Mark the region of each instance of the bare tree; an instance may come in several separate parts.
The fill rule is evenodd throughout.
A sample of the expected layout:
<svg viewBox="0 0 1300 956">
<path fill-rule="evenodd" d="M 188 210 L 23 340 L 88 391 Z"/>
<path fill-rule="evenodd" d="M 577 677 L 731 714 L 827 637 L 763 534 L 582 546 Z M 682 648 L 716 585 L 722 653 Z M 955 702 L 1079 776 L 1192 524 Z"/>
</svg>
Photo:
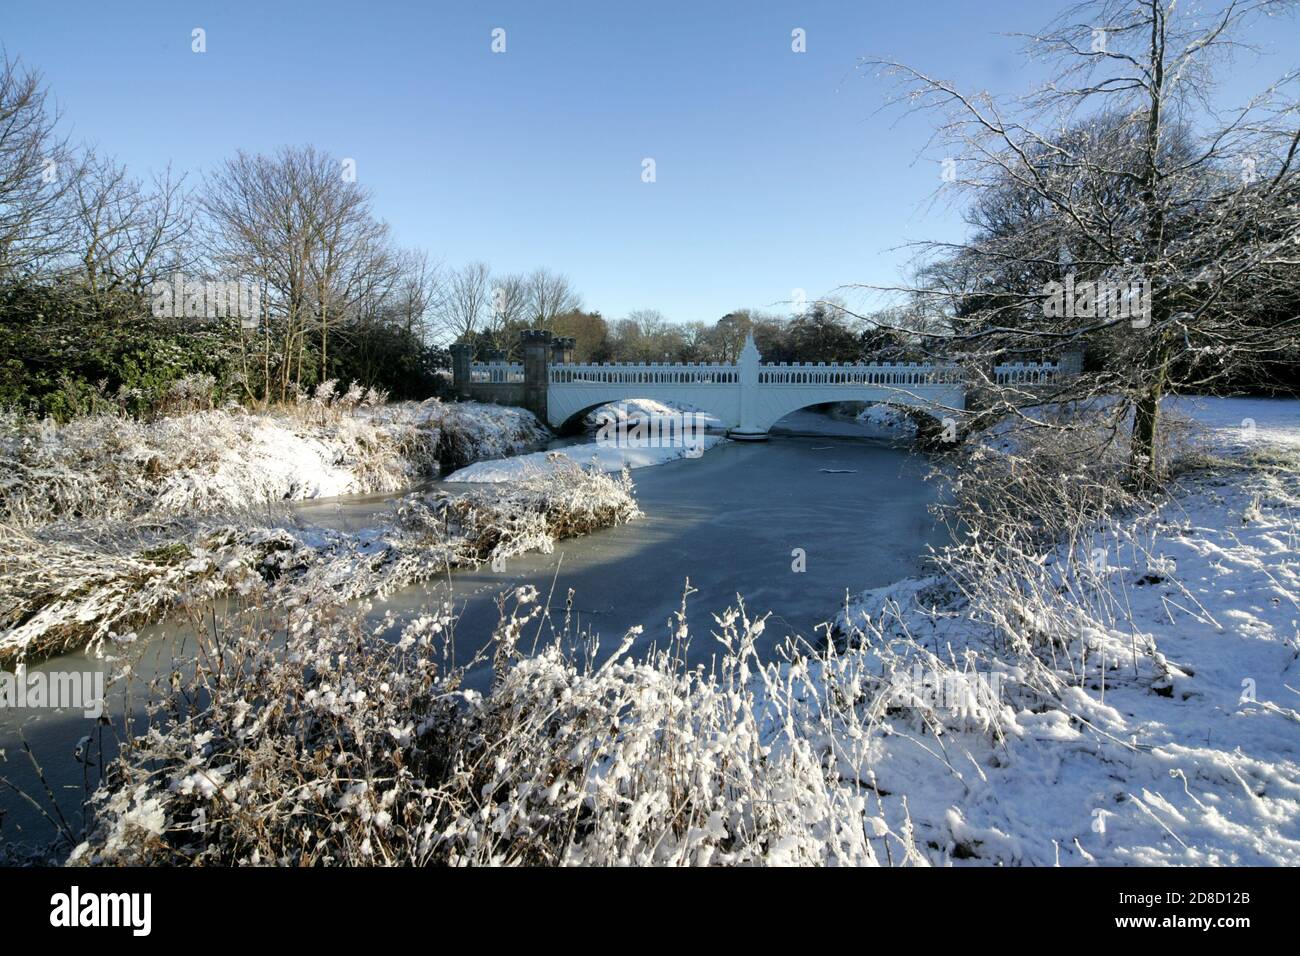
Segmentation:
<svg viewBox="0 0 1300 956">
<path fill-rule="evenodd" d="M 1296 157 L 1300 131 L 1293 70 L 1246 103 L 1224 113 L 1212 108 L 1215 74 L 1248 48 L 1244 37 L 1264 17 L 1293 8 L 1276 0 L 1233 0 L 1210 9 L 1184 10 L 1161 0 L 1102 0 L 1073 7 L 1042 33 L 1026 37 L 1030 52 L 1059 65 L 1050 82 L 1014 104 L 960 91 L 953 84 L 899 63 L 875 61 L 901 82 L 901 104 L 940 115 L 946 189 L 973 199 L 975 233 L 967 242 L 924 244 L 923 284 L 903 288 L 921 304 L 914 314 L 942 318 L 926 329 L 933 344 L 980 357 L 1106 343 L 1109 361 L 1096 374 L 1083 377 L 1058 397 L 1113 392 L 1130 413 L 1130 472 L 1135 485 L 1148 486 L 1156 477 L 1157 426 L 1161 397 L 1169 388 L 1211 385 L 1220 377 L 1296 340 L 1298 318 L 1270 307 L 1287 289 L 1282 274 L 1299 264 Z M 1074 288 L 1087 283 L 1088 295 L 1059 308 L 1063 288 Z"/>
<path fill-rule="evenodd" d="M 441 264 L 432 260 L 424 250 L 408 250 L 399 254 L 397 262 L 399 274 L 393 297 L 393 311 L 398 321 L 406 331 L 416 333 L 421 342 L 428 344 L 430 327 L 442 308 L 445 295 L 445 284 Z"/>
<path fill-rule="evenodd" d="M 492 278 L 490 295 L 491 303 L 489 329 L 496 347 L 509 347 L 511 334 L 524 326 L 529 318 L 531 305 L 529 278 L 519 274 L 507 274 Z"/>
<path fill-rule="evenodd" d="M 580 309 L 582 304 L 581 298 L 573 288 L 568 277 L 539 267 L 527 279 L 528 286 L 529 316 L 538 329 L 552 329 L 556 317 L 562 314 Z"/>
<path fill-rule="evenodd" d="M 240 152 L 207 177 L 202 202 L 208 228 L 208 249 L 213 266 L 228 277 L 255 282 L 265 291 L 265 318 L 255 336 L 240 334 L 244 351 L 244 383 L 253 399 L 249 345 L 258 346 L 251 360 L 261 363 L 262 402 L 270 402 L 274 388 L 282 401 L 287 397 L 291 381 L 292 361 L 309 310 L 310 282 L 306 252 L 311 232 L 300 204 L 296 202 L 292 168 L 282 157 L 255 156 Z"/>
<path fill-rule="evenodd" d="M 185 177 L 173 178 L 169 169 L 155 178 L 150 189 L 128 175 L 124 165 L 91 153 L 85 159 L 82 170 L 67 192 L 66 248 L 79 279 L 98 309 L 103 311 L 114 298 L 123 297 L 130 306 L 138 307 L 152 283 L 167 271 L 187 268 L 193 257 L 186 243 L 193 224 L 192 210 L 183 186 Z"/>
<path fill-rule="evenodd" d="M 614 344 L 622 360 L 646 362 L 663 360 L 665 351 L 672 351 L 674 346 L 668 342 L 670 325 L 660 311 L 652 309 L 637 309 L 615 324 L 613 332 Z"/>
<path fill-rule="evenodd" d="M 23 68 L 19 62 L 5 57 L 0 63 L 0 278 L 39 267 L 60 255 L 66 238 L 64 196 L 78 178 L 81 170 L 63 139 L 55 134 L 56 117 L 46 106 L 46 92 L 37 73 Z"/>
<path fill-rule="evenodd" d="M 488 265 L 482 262 L 471 262 L 451 272 L 448 278 L 442 310 L 442 326 L 446 335 L 454 342 L 471 342 L 476 333 L 481 332 L 489 319 L 491 306 L 490 299 L 491 271 Z"/>
<path fill-rule="evenodd" d="M 287 398 L 292 384 L 301 383 L 308 333 L 315 330 L 320 350 L 320 376 L 327 376 L 329 331 L 355 311 L 356 304 L 395 271 L 387 246 L 387 227 L 371 215 L 369 193 L 342 175 L 339 163 L 311 147 L 282 149 L 273 156 L 240 154 L 224 163 L 208 178 L 201 205 L 207 214 L 209 251 L 214 268 L 258 283 L 265 289 L 269 321 L 263 323 L 260 356 L 264 377 L 263 400 L 271 399 L 273 377 L 281 400 Z"/>
<path fill-rule="evenodd" d="M 388 251 L 388 226 L 372 216 L 370 194 L 353 179 L 344 176 L 339 162 L 309 147 L 289 155 L 298 192 L 295 200 L 301 204 L 308 231 L 307 263 L 314 294 L 314 324 L 319 331 L 319 379 L 328 379 L 329 331 L 352 314 L 363 296 L 373 296 L 377 288 L 388 286 L 398 271 Z"/>
</svg>

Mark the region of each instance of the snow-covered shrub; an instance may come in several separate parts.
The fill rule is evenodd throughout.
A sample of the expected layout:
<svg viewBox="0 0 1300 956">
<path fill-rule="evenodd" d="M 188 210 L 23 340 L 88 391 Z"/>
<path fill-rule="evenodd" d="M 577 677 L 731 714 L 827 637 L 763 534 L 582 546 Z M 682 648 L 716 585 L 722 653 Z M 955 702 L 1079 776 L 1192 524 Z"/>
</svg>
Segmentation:
<svg viewBox="0 0 1300 956">
<path fill-rule="evenodd" d="M 172 516 L 235 510 L 282 500 L 398 490 L 435 471 L 440 458 L 458 463 L 515 453 L 545 438 L 547 433 L 530 411 L 472 403 L 447 404 L 437 401 L 383 405 L 383 395 L 355 387 L 337 398 L 328 382 L 302 406 L 252 413 L 235 406 L 172 416 L 150 422 L 114 415 L 80 417 L 63 426 L 0 411 L 0 521 L 32 528 L 59 519 L 117 519 L 164 520 Z"/>
<path fill-rule="evenodd" d="M 194 674 L 171 684 L 159 681 L 152 729 L 127 741 L 97 797 L 95 830 L 69 855 L 71 864 L 337 865 L 518 864 L 864 864 L 921 860 L 907 835 L 892 832 L 869 805 L 861 784 L 843 779 L 816 726 L 796 718 L 808 686 L 807 673 L 757 661 L 753 644 L 764 623 L 734 609 L 714 620 L 724 656 L 717 670 L 689 669 L 667 650 L 638 662 L 626 656 L 637 630 L 599 666 L 591 653 L 565 653 L 566 634 L 531 657 L 519 658 L 515 645 L 541 614 L 534 588 L 520 588 L 504 611 L 489 651 L 497 678 L 486 693 L 464 689 L 464 674 L 481 660 L 452 666 L 449 648 L 455 620 L 444 606 L 409 624 L 394 644 L 373 638 L 356 618 L 334 616 L 274 647 L 254 628 L 205 642 Z M 684 602 L 674 638 L 687 640 Z"/>
<path fill-rule="evenodd" d="M 1115 596 L 1104 586 L 1110 569 L 1126 561 L 1142 566 L 1152 560 L 1152 533 L 1137 517 L 1143 504 L 1126 483 L 1128 452 L 1105 408 L 1061 410 L 1039 409 L 1025 421 L 1006 421 L 977 436 L 956 453 L 949 485 L 952 493 L 937 509 L 953 533 L 953 542 L 934 556 L 951 601 L 960 602 L 968 616 L 989 626 L 1005 648 L 1028 659 L 1041 654 L 1080 653 L 1082 635 L 1105 632 L 1124 616 Z M 1146 653 L 1131 648 L 1134 670 Z"/>
<path fill-rule="evenodd" d="M 447 403 L 432 401 L 425 404 L 429 424 L 439 432 L 438 458 L 449 469 L 461 467 L 474 461 L 512 456 L 528 450 L 550 437 L 550 431 L 527 409 L 470 402 Z"/>
<path fill-rule="evenodd" d="M 140 534 L 120 525 L 109 526 L 96 535 L 56 536 L 27 532 L 20 528 L 0 526 L 0 666 L 7 667 L 25 658 L 36 659 L 81 648 L 134 639 L 132 629 L 159 617 L 187 598 L 202 601 L 226 593 L 246 593 L 260 581 L 274 554 L 300 545 L 287 529 L 217 527 L 200 529 L 172 524 L 154 534 Z"/>
<path fill-rule="evenodd" d="M 298 420 L 323 426 L 335 423 L 344 415 L 354 415 L 360 409 L 367 409 L 385 405 L 389 393 L 353 381 L 344 392 L 340 393 L 338 380 L 330 379 L 317 385 L 311 394 L 295 386 L 294 401 L 284 407 L 285 411 L 295 414 Z"/>
<path fill-rule="evenodd" d="M 457 541 L 457 564 L 498 561 L 531 550 L 552 551 L 555 542 L 628 521 L 640 516 L 629 474 L 625 471 L 615 477 L 586 469 L 559 455 L 552 470 L 532 473 L 513 484 L 476 488 L 462 494 L 441 496 L 431 502 L 427 496 L 412 496 L 398 510 L 403 547 L 428 548 L 428 536 Z"/>
<path fill-rule="evenodd" d="M 190 373 L 171 383 L 156 404 L 154 413 L 164 415 L 174 415 L 210 409 L 214 407 L 214 400 L 217 389 L 217 382 L 214 376 L 204 373 Z"/>
</svg>

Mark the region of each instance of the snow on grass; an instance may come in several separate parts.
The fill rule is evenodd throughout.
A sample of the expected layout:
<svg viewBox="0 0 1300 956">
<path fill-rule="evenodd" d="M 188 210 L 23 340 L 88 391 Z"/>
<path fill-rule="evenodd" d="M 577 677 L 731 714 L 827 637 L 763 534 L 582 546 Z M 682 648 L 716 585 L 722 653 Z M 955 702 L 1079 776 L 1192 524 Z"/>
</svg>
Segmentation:
<svg viewBox="0 0 1300 956">
<path fill-rule="evenodd" d="M 1227 397 L 1188 395 L 1167 395 L 1161 401 L 1161 426 L 1166 446 L 1165 455 L 1176 455 L 1190 443 L 1196 443 L 1201 454 L 1235 454 L 1253 446 L 1300 447 L 1300 410 L 1295 399 Z M 1116 407 L 1114 396 L 1097 396 L 1080 407 L 1063 410 L 1054 405 L 1032 406 L 1021 410 L 1023 417 L 1007 416 L 982 429 L 972 438 L 993 453 L 1014 454 L 1020 449 L 1016 434 L 1034 421 L 1065 423 L 1090 417 L 1095 424 L 1105 418 L 1106 410 Z M 1107 427 L 1126 437 L 1131 428 L 1132 410 L 1126 414 L 1106 419 Z"/>
<path fill-rule="evenodd" d="M 276 501 L 398 490 L 435 471 L 440 458 L 458 462 L 514 453 L 545 438 L 548 433 L 529 411 L 474 403 L 448 404 L 436 400 L 369 406 L 333 397 L 332 389 L 299 406 L 256 413 L 234 406 L 145 422 L 114 416 L 87 417 L 60 426 L 50 421 L 35 422 L 10 414 L 0 415 L 0 522 L 32 528 L 59 519 L 114 519 L 163 520 L 172 516 L 240 509 Z"/>
<path fill-rule="evenodd" d="M 1007 579 L 1004 594 L 989 587 L 963 596 L 945 579 L 910 580 L 865 594 L 840 618 L 839 629 L 856 648 L 822 670 L 822 692 L 853 674 L 877 708 L 868 768 L 877 790 L 903 797 L 917 841 L 931 862 L 965 861 L 984 864 L 1295 865 L 1300 862 L 1300 455 L 1295 450 L 1300 404 L 1203 398 L 1190 410 L 1229 444 L 1243 417 L 1257 420 L 1251 451 L 1217 467 L 1187 474 L 1169 499 L 1037 558 L 1039 581 Z M 998 674 L 999 693 L 991 700 L 961 693 L 955 704 L 938 690 L 946 681 L 969 692 L 973 673 Z M 886 802 L 888 818 L 900 825 L 902 804 Z"/>
<path fill-rule="evenodd" d="M 581 443 L 543 452 L 539 452 L 498 460 L 481 461 L 447 475 L 445 479 L 452 482 L 487 483 L 518 481 L 527 476 L 549 472 L 575 464 L 608 473 L 656 465 L 684 458 L 697 458 L 724 439 L 719 435 L 701 435 L 697 441 L 659 447 L 631 447 L 601 442 Z"/>
<path fill-rule="evenodd" d="M 1162 410 L 1190 420 L 1220 448 L 1235 451 L 1258 445 L 1300 447 L 1300 410 L 1295 399 L 1279 398 L 1230 398 L 1187 396 L 1169 396 L 1162 402 Z"/>
</svg>

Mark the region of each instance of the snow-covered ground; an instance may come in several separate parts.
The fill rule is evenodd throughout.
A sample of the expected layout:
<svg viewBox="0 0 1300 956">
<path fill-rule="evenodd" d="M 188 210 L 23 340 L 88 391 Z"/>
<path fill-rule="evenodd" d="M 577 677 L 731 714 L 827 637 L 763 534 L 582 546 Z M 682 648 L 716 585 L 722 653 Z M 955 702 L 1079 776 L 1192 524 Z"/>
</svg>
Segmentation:
<svg viewBox="0 0 1300 956">
<path fill-rule="evenodd" d="M 1168 404 L 1207 431 L 1212 451 L 1236 459 L 1232 464 L 1184 477 L 1175 495 L 1147 513 L 1125 520 L 1126 539 L 1104 529 L 1082 547 L 1097 557 L 1095 606 L 1114 609 L 1108 619 L 1082 621 L 1066 652 L 1036 675 L 999 649 L 988 625 L 969 620 L 965 601 L 951 596 L 937 579 L 909 580 L 864 594 L 839 622 L 844 630 L 866 626 L 866 673 L 912 675 L 911 693 L 938 670 L 989 669 L 999 675 L 1000 689 L 972 713 L 951 709 L 942 698 L 918 707 L 905 690 L 886 714 L 868 749 L 873 785 L 882 795 L 884 816 L 896 828 L 909 821 L 932 862 L 964 861 L 986 864 L 1300 864 L 1300 453 L 1300 401 L 1178 398 Z M 1042 557 L 1047 569 L 1065 563 L 1059 551 Z M 941 735 L 920 714 L 937 715 Z"/>
<path fill-rule="evenodd" d="M 882 439 L 903 440 L 915 439 L 917 432 L 917 425 L 908 414 L 896 406 L 882 403 L 868 406 L 856 416 L 858 422 L 866 426 L 867 437 Z"/>
<path fill-rule="evenodd" d="M 1163 411 L 1191 420 L 1196 427 L 1208 434 L 1213 445 L 1221 451 L 1232 452 L 1260 445 L 1271 445 L 1281 447 L 1300 447 L 1300 401 L 1284 398 L 1221 398 L 1190 396 L 1168 396 L 1161 405 Z"/>
<path fill-rule="evenodd" d="M 611 416 L 630 422 L 642 420 L 649 422 L 658 419 L 668 419 L 686 415 L 701 428 L 719 430 L 724 427 L 721 421 L 714 415 L 684 403 L 668 403 L 647 399 L 628 399 L 604 405 L 587 414 L 584 419 L 584 427 L 593 432 Z"/>
<path fill-rule="evenodd" d="M 527 410 L 476 403 L 447 403 L 433 400 L 370 406 L 329 402 L 258 413 L 235 407 L 194 412 L 147 422 L 111 416 L 81 418 L 61 426 L 49 421 L 35 423 L 10 415 L 0 416 L 0 521 L 32 527 L 63 518 L 158 518 L 253 506 L 269 502 L 398 490 L 436 471 L 439 457 L 446 455 L 465 461 L 514 454 L 545 439 L 550 434 Z"/>
</svg>

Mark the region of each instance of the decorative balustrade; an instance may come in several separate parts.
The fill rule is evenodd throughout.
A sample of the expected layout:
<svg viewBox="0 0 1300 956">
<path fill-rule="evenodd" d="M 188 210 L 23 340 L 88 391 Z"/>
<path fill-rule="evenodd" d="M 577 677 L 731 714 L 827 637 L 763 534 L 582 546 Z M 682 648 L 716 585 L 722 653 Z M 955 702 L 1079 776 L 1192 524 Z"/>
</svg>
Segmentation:
<svg viewBox="0 0 1300 956">
<path fill-rule="evenodd" d="M 517 363 L 475 363 L 470 366 L 470 381 L 474 384 L 522 384 L 525 380 L 523 364 Z"/>
<path fill-rule="evenodd" d="M 964 379 L 960 366 L 911 363 L 871 364 L 782 363 L 758 365 L 758 385 L 851 385 L 908 387 L 958 384 Z M 734 385 L 739 383 L 740 365 L 729 364 L 681 363 L 673 364 L 598 363 L 594 364 L 551 364 L 548 368 L 548 381 L 552 384 L 702 385 Z M 1006 363 L 994 367 L 995 382 L 999 385 L 1047 385 L 1056 382 L 1061 373 L 1057 363 Z M 518 363 L 476 363 L 471 366 L 471 381 L 476 384 L 521 384 L 525 381 L 523 365 Z"/>
<path fill-rule="evenodd" d="M 549 382 L 555 384 L 714 385 L 719 384 L 733 385 L 739 382 L 739 366 L 711 364 L 656 364 L 604 363 L 553 365 L 549 366 Z"/>
<path fill-rule="evenodd" d="M 962 379 L 957 367 L 913 364 L 854 365 L 798 363 L 794 364 L 761 364 L 757 370 L 758 385 L 792 385 L 825 384 L 901 386 L 916 386 L 958 383 Z M 733 385 L 739 383 L 740 366 L 727 364 L 656 364 L 605 363 L 576 365 L 553 365 L 549 367 L 549 382 L 553 384 Z"/>
<path fill-rule="evenodd" d="M 1060 369 L 1058 363 L 1008 363 L 995 366 L 994 371 L 995 382 L 999 385 L 1046 385 L 1055 383 L 1060 374 Z"/>
<path fill-rule="evenodd" d="M 885 364 L 853 364 L 797 363 L 791 365 L 783 364 L 764 364 L 759 366 L 758 381 L 759 385 L 800 385 L 815 384 L 838 385 L 891 386 L 901 387 L 952 384 L 961 382 L 961 373 L 958 367 L 911 363 Z"/>
</svg>

